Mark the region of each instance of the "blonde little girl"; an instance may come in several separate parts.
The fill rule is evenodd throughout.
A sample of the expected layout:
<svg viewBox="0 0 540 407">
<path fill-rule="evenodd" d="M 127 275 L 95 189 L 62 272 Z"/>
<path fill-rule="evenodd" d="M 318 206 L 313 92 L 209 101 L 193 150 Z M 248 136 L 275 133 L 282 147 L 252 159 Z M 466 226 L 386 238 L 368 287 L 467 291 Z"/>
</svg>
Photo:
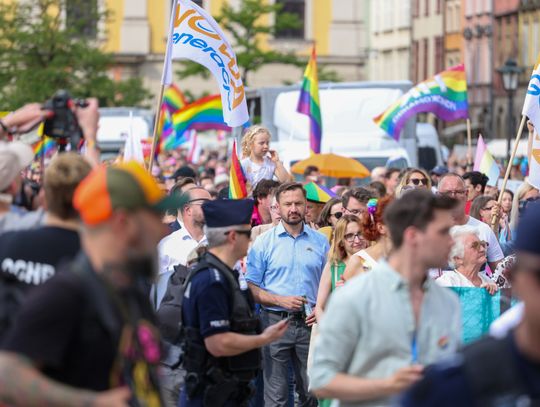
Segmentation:
<svg viewBox="0 0 540 407">
<path fill-rule="evenodd" d="M 243 136 L 241 144 L 242 148 L 242 156 L 241 165 L 251 190 L 253 190 L 259 181 L 266 179 L 273 179 L 274 175 L 281 183 L 290 180 L 290 176 L 280 160 L 276 151 L 269 148 L 270 140 L 270 132 L 264 127 L 256 125 L 250 127 Z"/>
</svg>

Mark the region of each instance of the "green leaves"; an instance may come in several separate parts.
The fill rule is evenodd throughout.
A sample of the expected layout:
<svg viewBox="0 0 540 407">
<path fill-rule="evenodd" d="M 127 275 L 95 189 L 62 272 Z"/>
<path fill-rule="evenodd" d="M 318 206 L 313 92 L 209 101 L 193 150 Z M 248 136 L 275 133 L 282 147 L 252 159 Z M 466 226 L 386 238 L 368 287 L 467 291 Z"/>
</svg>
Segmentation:
<svg viewBox="0 0 540 407">
<path fill-rule="evenodd" d="M 74 97 L 98 97 L 101 106 L 141 106 L 150 95 L 139 78 L 120 81 L 113 81 L 108 74 L 108 69 L 114 63 L 112 55 L 102 52 L 97 31 L 99 24 L 108 18 L 108 13 L 98 13 L 97 0 L 38 0 L 31 2 L 0 2 L 0 110 L 10 110 L 15 109 L 28 102 L 42 102 L 49 98 L 59 89 L 67 89 Z"/>
</svg>

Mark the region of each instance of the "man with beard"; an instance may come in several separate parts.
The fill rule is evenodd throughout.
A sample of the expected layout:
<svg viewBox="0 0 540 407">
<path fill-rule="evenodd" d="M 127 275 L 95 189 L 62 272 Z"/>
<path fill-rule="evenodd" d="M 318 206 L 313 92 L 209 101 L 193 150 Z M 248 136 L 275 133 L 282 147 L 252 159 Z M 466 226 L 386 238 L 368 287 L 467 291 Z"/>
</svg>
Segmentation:
<svg viewBox="0 0 540 407">
<path fill-rule="evenodd" d="M 281 220 L 278 225 L 258 238 L 248 254 L 246 279 L 257 303 L 262 304 L 261 319 L 263 329 L 284 319 L 290 320 L 286 333 L 278 340 L 264 347 L 263 351 L 264 379 L 264 396 L 265 406 L 269 407 L 286 405 L 288 398 L 289 361 L 293 366 L 300 407 L 317 406 L 317 400 L 308 393 L 308 383 L 306 370 L 311 327 L 315 321 L 314 309 L 320 277 L 326 261 L 328 242 L 325 236 L 306 226 L 303 221 L 306 209 L 306 194 L 301 184 L 291 182 L 280 185 L 276 191 L 276 198 Z"/>
<path fill-rule="evenodd" d="M 74 204 L 84 223 L 81 240 L 83 252 L 63 270 L 30 294 L 3 344 L 3 350 L 0 354 L 0 403 L 29 406 L 58 405 L 125 406 L 129 405 L 161 406 L 156 367 L 160 359 L 159 339 L 153 324 L 153 312 L 147 296 L 140 288 L 154 275 L 157 258 L 156 245 L 167 232 L 167 226 L 160 221 L 163 210 L 178 208 L 183 204 L 178 196 L 166 196 L 145 169 L 134 161 L 112 167 L 100 167 L 92 171 L 75 190 Z"/>
</svg>

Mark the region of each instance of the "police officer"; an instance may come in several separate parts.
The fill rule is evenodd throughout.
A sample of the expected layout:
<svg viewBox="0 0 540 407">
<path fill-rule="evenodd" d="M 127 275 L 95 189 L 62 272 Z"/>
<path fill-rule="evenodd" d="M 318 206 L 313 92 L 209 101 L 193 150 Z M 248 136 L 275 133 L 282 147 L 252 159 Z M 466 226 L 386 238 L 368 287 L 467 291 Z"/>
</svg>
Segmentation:
<svg viewBox="0 0 540 407">
<path fill-rule="evenodd" d="M 183 366 L 186 371 L 185 384 L 182 390 L 180 406 L 202 406 L 209 407 L 246 405 L 252 394 L 250 383 L 259 371 L 261 358 L 259 348 L 281 337 L 287 329 L 287 319 L 266 328 L 261 334 L 250 292 L 241 272 L 234 270 L 236 263 L 246 255 L 250 240 L 250 223 L 253 206 L 253 200 L 216 200 L 203 203 L 202 207 L 206 222 L 205 231 L 208 241 L 208 249 L 187 277 L 182 305 L 183 332 L 182 337 L 183 355 Z"/>
<path fill-rule="evenodd" d="M 399 403 L 401 406 L 428 407 L 474 406 L 483 407 L 509 407 L 540 406 L 540 238 L 540 204 L 533 204 L 525 214 L 519 224 L 515 243 L 517 252 L 517 265 L 512 275 L 512 283 L 518 297 L 523 300 L 524 308 L 522 318 L 518 326 L 505 337 L 496 339 L 487 337 L 467 347 L 457 356 L 426 369 L 424 378 L 403 395 Z"/>
</svg>

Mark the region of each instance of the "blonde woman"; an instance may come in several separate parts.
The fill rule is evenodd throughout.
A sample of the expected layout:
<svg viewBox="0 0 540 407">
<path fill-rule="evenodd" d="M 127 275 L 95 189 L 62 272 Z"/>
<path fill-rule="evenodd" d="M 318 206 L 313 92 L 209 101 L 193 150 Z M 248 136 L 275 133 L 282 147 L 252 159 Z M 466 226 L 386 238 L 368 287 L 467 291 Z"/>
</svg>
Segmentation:
<svg viewBox="0 0 540 407">
<path fill-rule="evenodd" d="M 520 212 L 527 204 L 529 202 L 533 200 L 538 199 L 540 195 L 538 189 L 531 185 L 525 180 L 515 193 L 512 205 L 510 227 L 511 232 L 515 232 L 519 220 Z"/>
<path fill-rule="evenodd" d="M 256 125 L 249 128 L 244 135 L 241 142 L 242 152 L 241 166 L 252 191 L 260 180 L 265 179 L 273 179 L 275 175 L 280 182 L 290 181 L 290 175 L 285 168 L 283 164 L 279 159 L 277 152 L 274 150 L 270 150 L 270 141 L 271 137 L 269 131 L 264 127 Z"/>
<path fill-rule="evenodd" d="M 317 303 L 315 311 L 317 320 L 319 320 L 322 316 L 325 305 L 330 294 L 337 287 L 343 284 L 343 273 L 348 262 L 352 255 L 366 247 L 366 242 L 361 234 L 361 226 L 360 219 L 353 215 L 343 215 L 338 221 L 335 227 L 333 243 L 330 249 L 327 262 L 324 269 L 320 280 L 317 298 Z"/>
<path fill-rule="evenodd" d="M 425 170 L 418 168 L 412 168 L 405 171 L 401 176 L 397 188 L 396 186 L 395 194 L 396 198 L 400 198 L 403 193 L 407 190 L 412 189 L 422 189 L 431 190 L 432 186 L 431 179 Z"/>
</svg>

